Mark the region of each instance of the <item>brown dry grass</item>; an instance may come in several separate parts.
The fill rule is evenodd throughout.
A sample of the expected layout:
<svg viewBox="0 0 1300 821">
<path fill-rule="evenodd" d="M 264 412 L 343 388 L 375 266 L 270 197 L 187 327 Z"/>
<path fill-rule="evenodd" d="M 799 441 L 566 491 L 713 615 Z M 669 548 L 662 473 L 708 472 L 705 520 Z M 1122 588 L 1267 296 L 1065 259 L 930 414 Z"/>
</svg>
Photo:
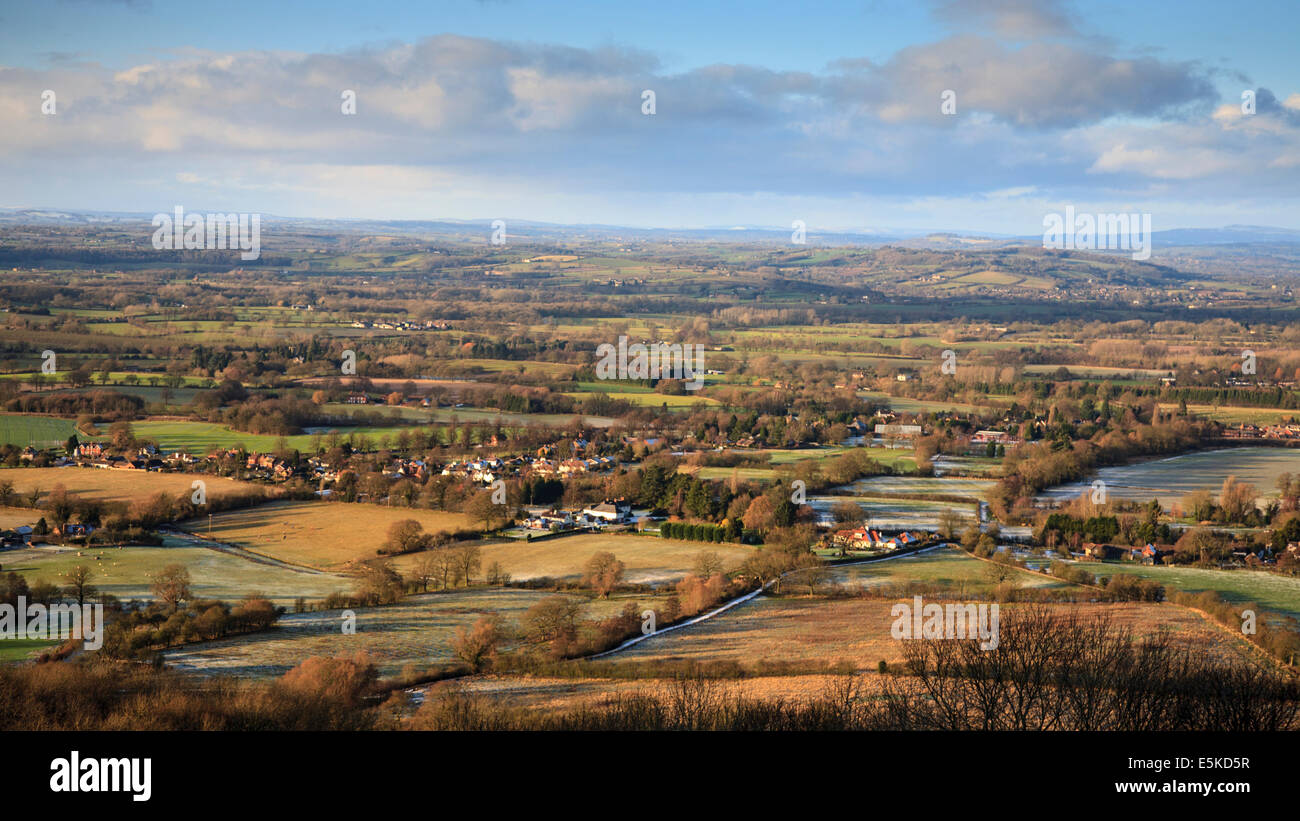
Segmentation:
<svg viewBox="0 0 1300 821">
<path fill-rule="evenodd" d="M 0 470 L 0 479 L 12 481 L 19 496 L 25 496 L 37 487 L 47 495 L 58 485 L 63 485 L 71 495 L 77 498 L 105 501 L 132 502 L 146 500 L 161 492 L 173 497 L 188 496 L 193 490 L 192 483 L 197 479 L 204 480 L 208 497 L 213 499 L 264 487 L 223 477 L 177 473 L 164 473 L 129 470 L 70 467 L 56 468 L 32 468 Z"/>
<path fill-rule="evenodd" d="M 447 692 L 461 692 L 467 695 L 487 697 L 502 705 L 550 710 L 570 709 L 580 706 L 593 706 L 613 698 L 641 695 L 666 696 L 670 683 L 662 679 L 628 680 L 593 678 L 578 679 L 520 675 L 496 675 L 490 674 L 433 684 L 423 688 L 428 698 Z M 827 674 L 789 676 L 770 676 L 722 681 L 717 685 L 729 693 L 752 698 L 767 699 L 779 698 L 805 700 L 822 696 L 835 676 Z M 875 673 L 858 676 L 867 692 L 877 689 L 879 678 Z"/>
<path fill-rule="evenodd" d="M 11 529 L 25 525 L 33 525 L 42 514 L 41 511 L 23 508 L 0 507 L 0 529 Z"/>
<path fill-rule="evenodd" d="M 845 660 L 862 669 L 873 669 L 881 659 L 892 665 L 903 663 L 904 643 L 889 634 L 895 618 L 889 614 L 896 599 L 845 599 L 835 600 L 762 597 L 711 620 L 640 643 L 613 658 L 624 660 L 680 659 L 705 662 L 728 660 L 750 666 L 765 661 L 822 663 Z M 1199 613 L 1173 604 L 1142 603 L 1079 603 L 1050 606 L 1054 611 L 1074 613 L 1084 620 L 1105 614 L 1118 626 L 1142 637 L 1165 629 L 1178 646 L 1236 661 L 1253 658 L 1247 646 L 1231 639 Z M 1001 605 L 1001 619 L 1013 618 L 1016 604 Z"/>
<path fill-rule="evenodd" d="M 895 670 L 903 663 L 903 642 L 890 637 L 892 599 L 821 600 L 820 599 L 762 599 L 700 625 L 669 633 L 616 655 L 613 663 L 682 660 L 702 663 L 732 661 L 751 671 L 764 661 L 821 665 L 843 659 L 855 665 L 863 696 L 878 691 L 882 679 L 874 672 L 876 663 L 885 658 Z M 599 662 L 592 664 L 593 676 L 578 678 L 504 674 L 478 676 L 424 687 L 429 698 L 451 690 L 486 698 L 505 706 L 558 710 L 596 706 L 613 698 L 640 695 L 666 696 L 671 683 L 667 678 L 603 678 Z M 1168 630 L 1174 645 L 1230 663 L 1259 663 L 1243 642 L 1236 641 L 1196 612 L 1171 604 L 1138 603 L 1087 603 L 1052 605 L 1052 609 L 1073 613 L 1086 620 L 1104 614 L 1118 627 L 1142 636 Z M 824 696 L 838 676 L 829 672 L 798 675 L 756 675 L 718 681 L 715 686 L 732 695 L 763 699 L 810 700 Z M 1003 605 L 1004 620 L 1017 605 Z"/>
<path fill-rule="evenodd" d="M 416 519 L 427 532 L 449 532 L 473 527 L 473 523 L 463 514 L 407 508 L 396 508 L 365 504 L 310 502 L 277 502 L 252 508 L 216 514 L 212 521 L 211 537 L 217 540 L 239 545 L 252 551 L 291 563 L 320 568 L 340 568 L 349 562 L 377 558 L 377 549 L 386 542 L 389 525 L 404 519 Z M 182 527 L 207 536 L 209 532 L 207 518 L 182 523 Z"/>
<path fill-rule="evenodd" d="M 736 545 L 660 539 L 648 536 L 594 533 L 563 537 L 534 542 L 513 542 L 482 545 L 482 558 L 484 570 L 495 560 L 516 581 L 546 577 L 574 581 L 583 575 L 585 563 L 597 552 L 609 551 L 626 565 L 625 580 L 630 583 L 656 583 L 678 580 L 689 572 L 700 552 L 713 552 L 721 559 L 726 570 L 736 569 L 753 550 Z M 418 553 L 397 558 L 395 565 L 404 572 L 418 562 Z"/>
</svg>

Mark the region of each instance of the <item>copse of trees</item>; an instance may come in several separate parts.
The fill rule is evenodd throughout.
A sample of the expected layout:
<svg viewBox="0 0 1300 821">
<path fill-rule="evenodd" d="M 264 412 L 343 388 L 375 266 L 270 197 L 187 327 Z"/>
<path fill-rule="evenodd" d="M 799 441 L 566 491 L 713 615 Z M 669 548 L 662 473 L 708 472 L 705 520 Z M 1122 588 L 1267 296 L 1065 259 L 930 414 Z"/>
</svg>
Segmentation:
<svg viewBox="0 0 1300 821">
<path fill-rule="evenodd" d="M 1165 587 L 1153 579 L 1145 579 L 1132 574 L 1119 573 L 1103 579 L 1104 591 L 1107 599 L 1114 601 L 1132 601 L 1155 602 L 1163 601 L 1165 597 Z"/>
<path fill-rule="evenodd" d="M 4 401 L 5 410 L 16 413 L 39 413 L 72 417 L 87 414 L 103 420 L 126 420 L 139 418 L 144 411 L 145 401 L 139 397 L 110 390 L 95 390 L 85 393 L 25 394 Z"/>
<path fill-rule="evenodd" d="M 1111 542 L 1119 534 L 1119 522 L 1115 516 L 1093 516 L 1085 520 L 1062 513 L 1052 513 L 1047 518 L 1042 528 L 1039 542 L 1047 542 L 1050 533 L 1060 537 L 1068 537 L 1074 534 L 1080 535 L 1088 541 L 1102 543 Z"/>
<path fill-rule="evenodd" d="M 175 646 L 264 630 L 274 625 L 283 611 L 259 594 L 251 593 L 234 605 L 219 600 L 162 600 L 142 608 L 125 610 L 109 620 L 105 628 L 103 645 L 98 652 L 107 658 L 130 660 L 149 659 L 160 651 Z"/>
</svg>

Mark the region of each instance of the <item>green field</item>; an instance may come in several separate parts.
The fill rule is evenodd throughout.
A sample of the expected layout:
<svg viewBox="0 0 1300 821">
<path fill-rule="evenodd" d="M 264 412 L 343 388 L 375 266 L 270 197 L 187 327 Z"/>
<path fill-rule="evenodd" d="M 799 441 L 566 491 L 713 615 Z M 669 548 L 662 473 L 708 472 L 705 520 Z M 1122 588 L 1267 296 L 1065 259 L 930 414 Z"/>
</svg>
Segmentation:
<svg viewBox="0 0 1300 821">
<path fill-rule="evenodd" d="M 40 447 L 58 445 L 62 444 L 76 432 L 73 420 L 50 417 L 12 414 L 0 414 L 0 443 L 21 446 L 31 445 Z"/>
<path fill-rule="evenodd" d="M 835 566 L 831 572 L 832 578 L 838 583 L 851 587 L 870 587 L 890 584 L 903 585 L 912 580 L 941 585 L 958 594 L 987 594 L 994 588 L 989 565 L 956 548 L 942 547 L 937 549 L 870 564 Z M 1067 587 L 1066 583 L 1053 580 L 1037 574 L 1022 572 L 1016 574 L 1017 586 L 1029 588 L 1052 588 Z"/>
<path fill-rule="evenodd" d="M 816 448 L 749 450 L 737 448 L 732 452 L 767 456 L 770 467 L 705 467 L 695 468 L 685 464 L 678 469 L 682 472 L 689 472 L 701 479 L 714 480 L 729 480 L 734 474 L 742 480 L 764 482 L 774 481 L 796 463 L 812 459 L 816 460 L 832 458 L 850 451 L 862 451 L 862 447 L 842 446 L 821 446 Z M 916 470 L 915 457 L 911 449 L 870 447 L 865 449 L 872 459 L 895 470 L 909 472 Z"/>
<path fill-rule="evenodd" d="M 974 522 L 976 511 L 975 501 L 968 502 L 904 499 L 864 495 L 847 496 L 810 496 L 808 502 L 819 515 L 829 518 L 831 509 L 837 501 L 846 500 L 857 503 L 866 511 L 869 527 L 938 530 L 941 515 L 945 511 L 952 511 L 958 518 L 960 528 Z"/>
<path fill-rule="evenodd" d="M 14 638 L 0 640 L 0 663 L 7 662 L 22 661 L 28 659 L 33 653 L 57 646 L 61 642 L 37 639 L 19 639 Z"/>
<path fill-rule="evenodd" d="M 155 440 L 162 451 L 182 450 L 198 454 L 205 453 L 214 448 L 227 448 L 241 445 L 251 451 L 274 452 L 281 437 L 245 433 L 214 423 L 191 421 L 145 421 L 132 424 L 136 438 Z M 394 437 L 400 429 L 395 427 L 339 427 L 338 431 L 341 438 L 367 436 L 374 443 L 385 437 Z M 283 437 L 290 448 L 309 453 L 315 441 L 311 433 Z"/>
<path fill-rule="evenodd" d="M 1218 592 L 1226 600 L 1232 602 L 1254 602 L 1263 607 L 1300 619 L 1300 578 L 1288 577 L 1265 571 L 1204 569 L 1188 567 L 1150 566 L 1128 563 L 1108 563 L 1079 563 L 1080 567 L 1099 576 L 1109 576 L 1121 573 L 1128 573 L 1155 580 L 1169 588 L 1194 593 L 1209 590 Z"/>
<path fill-rule="evenodd" d="M 683 395 L 669 395 L 650 392 L 627 391 L 621 390 L 615 391 L 604 391 L 609 398 L 624 400 L 633 405 L 644 407 L 655 407 L 666 406 L 671 409 L 689 408 L 699 403 L 711 406 L 717 406 L 721 404 L 718 400 L 688 392 Z M 563 394 L 576 399 L 583 399 L 587 394 L 580 392 L 572 392 Z"/>
</svg>

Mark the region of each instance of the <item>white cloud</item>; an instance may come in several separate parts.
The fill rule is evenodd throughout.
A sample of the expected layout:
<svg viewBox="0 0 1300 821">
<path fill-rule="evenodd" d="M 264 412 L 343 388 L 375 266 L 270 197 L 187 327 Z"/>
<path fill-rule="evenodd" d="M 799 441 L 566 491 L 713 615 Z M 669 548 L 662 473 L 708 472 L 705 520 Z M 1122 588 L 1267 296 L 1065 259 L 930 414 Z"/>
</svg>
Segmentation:
<svg viewBox="0 0 1300 821">
<path fill-rule="evenodd" d="M 1068 197 L 1133 198 L 1173 185 L 1164 195 L 1212 200 L 1262 189 L 1299 191 L 1300 94 L 1249 119 L 1234 115 L 1195 66 L 1146 58 L 1125 60 L 1076 41 L 1042 39 L 1014 46 L 982 36 L 962 36 L 903 49 L 885 61 L 840 60 L 818 74 L 719 64 L 681 73 L 665 73 L 654 56 L 630 49 L 586 49 L 442 36 L 383 48 L 328 54 L 185 51 L 119 72 L 86 63 L 46 73 L 0 68 L 0 159 L 27 174 L 0 177 L 34 204 L 81 206 L 45 200 L 50 193 L 83 191 L 86 200 L 128 195 L 174 200 L 165 186 L 198 187 L 237 210 L 294 213 L 402 208 L 426 217 L 505 213 L 545 220 L 562 211 L 618 221 L 618 214 L 651 213 L 644 200 L 696 202 L 696 219 L 752 223 L 711 213 L 703 203 L 715 201 L 747 210 L 753 202 L 821 202 L 830 213 L 859 196 L 886 196 L 914 207 Z M 1035 30 L 1023 3 L 1000 6 L 1018 32 Z M 59 91 L 58 116 L 40 114 L 40 90 Z M 940 91 L 956 90 L 958 115 L 940 114 Z M 342 90 L 357 92 L 357 115 L 340 113 Z M 641 90 L 657 92 L 657 114 L 641 114 Z"/>
</svg>

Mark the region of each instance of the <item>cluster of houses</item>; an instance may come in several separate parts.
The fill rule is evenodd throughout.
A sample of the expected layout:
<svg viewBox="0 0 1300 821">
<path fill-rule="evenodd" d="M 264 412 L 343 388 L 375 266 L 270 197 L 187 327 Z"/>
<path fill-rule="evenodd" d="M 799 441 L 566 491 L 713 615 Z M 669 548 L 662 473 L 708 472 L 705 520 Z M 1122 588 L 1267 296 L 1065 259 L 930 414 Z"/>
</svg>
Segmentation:
<svg viewBox="0 0 1300 821">
<path fill-rule="evenodd" d="M 325 456 L 312 456 L 298 465 L 276 454 L 257 452 L 248 453 L 235 448 L 219 448 L 202 457 L 179 451 L 163 454 L 150 443 L 123 453 L 116 453 L 100 442 L 80 443 L 71 455 L 59 452 L 57 456 L 34 447 L 26 447 L 19 457 L 24 461 L 34 461 L 39 456 L 52 457 L 48 463 L 55 467 L 76 466 L 88 468 L 153 471 L 204 472 L 204 465 L 237 459 L 253 478 L 283 483 L 295 477 L 329 483 L 337 481 L 348 468 L 334 464 Z M 527 454 L 508 458 L 489 457 L 453 461 L 440 468 L 422 459 L 395 456 L 380 469 L 389 478 L 408 478 L 422 483 L 436 473 L 488 484 L 503 478 L 521 476 L 561 477 L 616 470 L 620 464 L 617 458 L 597 455 L 582 456 L 589 444 L 577 438 L 570 449 L 579 456 L 565 459 L 554 458 L 555 447 L 542 448 L 536 456 Z M 501 444 L 494 435 L 488 446 Z"/>
<path fill-rule="evenodd" d="M 561 460 L 524 455 L 511 458 L 484 458 L 450 462 L 441 470 L 442 475 L 456 477 L 487 484 L 508 476 L 531 476 L 560 477 L 580 474 L 612 471 L 620 465 L 616 458 L 604 456 L 594 456 L 586 458 L 573 458 Z"/>
<path fill-rule="evenodd" d="M 971 445 L 986 445 L 990 443 L 1007 446 L 1011 446 L 1020 444 L 1020 440 L 1010 434 L 1003 431 L 993 430 L 978 430 L 971 436 Z"/>
<path fill-rule="evenodd" d="M 1173 546 L 1158 546 L 1152 543 L 1139 547 L 1119 546 L 1109 544 L 1083 543 L 1081 555 L 1076 554 L 1077 558 L 1084 560 L 1106 561 L 1125 560 L 1137 562 L 1148 565 L 1157 565 L 1165 563 L 1165 559 L 1174 553 Z"/>
<path fill-rule="evenodd" d="M 925 539 L 925 534 L 905 531 L 893 536 L 887 536 L 874 529 L 861 528 L 837 530 L 831 536 L 830 541 L 833 546 L 848 550 L 895 550 L 907 547 Z"/>
<path fill-rule="evenodd" d="M 22 525 L 17 527 L 0 530 L 0 549 L 6 549 L 38 543 L 44 538 L 46 534 L 38 534 L 32 525 Z M 94 525 L 80 522 L 68 522 L 61 524 L 57 524 L 51 527 L 47 534 L 57 537 L 73 538 L 88 536 L 98 528 Z"/>
<path fill-rule="evenodd" d="M 28 525 L 24 525 L 15 528 L 0 530 L 0 549 L 6 549 L 32 543 L 31 542 L 34 530 L 32 526 Z"/>
<path fill-rule="evenodd" d="M 366 320 L 356 320 L 351 323 L 351 327 L 363 329 L 403 330 L 408 331 L 431 330 L 447 330 L 451 328 L 451 324 L 444 320 L 427 320 L 423 322 L 402 320 L 373 322 Z"/>
<path fill-rule="evenodd" d="M 600 504 L 577 510 L 563 510 L 553 509 L 536 512 L 525 521 L 525 526 L 529 531 L 557 532 L 581 530 L 593 530 L 605 527 L 627 524 L 631 521 L 632 505 L 623 498 L 612 500 L 606 500 Z"/>
<path fill-rule="evenodd" d="M 1150 543 L 1140 547 L 1119 546 L 1107 544 L 1084 543 L 1081 553 L 1072 554 L 1075 558 L 1085 561 L 1130 561 L 1148 565 L 1157 565 L 1171 563 L 1175 547 Z M 1256 552 L 1241 550 L 1233 551 L 1231 559 L 1219 563 L 1224 567 L 1232 567 L 1266 565 L 1275 565 L 1280 555 L 1300 560 L 1300 543 L 1292 542 L 1279 554 L 1276 555 L 1271 547 L 1264 547 Z"/>
<path fill-rule="evenodd" d="M 1223 437 L 1230 439 L 1267 439 L 1290 440 L 1300 439 L 1300 425 L 1295 424 L 1258 425 L 1244 423 L 1236 426 L 1226 427 L 1223 432 Z"/>
<path fill-rule="evenodd" d="M 270 454 L 258 453 L 251 453 L 246 460 L 246 469 L 278 481 L 286 481 L 295 474 L 294 466 L 286 460 Z"/>
<path fill-rule="evenodd" d="M 365 392 L 352 391 L 343 400 L 344 404 L 353 405 L 368 405 L 372 404 L 385 405 L 389 402 L 387 394 L 372 395 Z M 429 397 L 413 397 L 405 397 L 400 404 L 404 407 L 429 408 L 435 405 Z"/>
<path fill-rule="evenodd" d="M 105 448 L 99 443 L 79 444 L 72 456 L 61 455 L 51 463 L 56 466 L 78 465 L 84 467 L 105 469 L 140 470 L 158 471 L 168 467 L 168 460 L 172 457 L 163 458 L 156 447 L 147 443 L 133 451 L 122 454 L 108 454 Z M 28 446 L 19 457 L 25 461 L 30 461 L 40 452 Z"/>
<path fill-rule="evenodd" d="M 509 466 L 514 467 L 519 463 L 520 459 L 505 460 L 498 458 L 485 458 L 462 461 L 454 460 L 446 465 L 440 473 L 444 476 L 460 478 L 482 483 L 491 483 L 506 475 Z"/>
</svg>

